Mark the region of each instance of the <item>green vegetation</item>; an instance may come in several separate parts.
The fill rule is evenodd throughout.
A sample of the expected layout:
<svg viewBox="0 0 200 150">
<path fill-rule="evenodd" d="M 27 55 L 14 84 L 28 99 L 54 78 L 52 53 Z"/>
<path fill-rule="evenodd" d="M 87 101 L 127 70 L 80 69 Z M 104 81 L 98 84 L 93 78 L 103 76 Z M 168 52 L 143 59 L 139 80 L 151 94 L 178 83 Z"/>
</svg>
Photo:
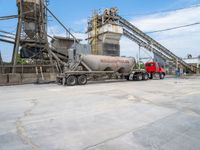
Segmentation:
<svg viewBox="0 0 200 150">
<path fill-rule="evenodd" d="M 17 64 L 23 65 L 27 64 L 27 61 L 24 59 L 19 56 L 21 55 L 18 55 L 17 58 Z"/>
<path fill-rule="evenodd" d="M 145 65 L 144 64 L 140 64 L 140 69 L 145 69 Z M 139 69 L 139 64 L 137 63 L 135 67 L 135 69 Z"/>
</svg>

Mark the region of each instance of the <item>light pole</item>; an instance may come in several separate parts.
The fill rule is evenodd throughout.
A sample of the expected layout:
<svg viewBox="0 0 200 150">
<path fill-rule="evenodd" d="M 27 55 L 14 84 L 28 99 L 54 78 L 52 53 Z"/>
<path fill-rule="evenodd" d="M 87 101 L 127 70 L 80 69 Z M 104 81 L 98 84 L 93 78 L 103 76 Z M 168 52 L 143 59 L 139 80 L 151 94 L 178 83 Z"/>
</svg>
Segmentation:
<svg viewBox="0 0 200 150">
<path fill-rule="evenodd" d="M 141 50 L 141 46 L 139 44 L 139 50 L 138 57 L 138 61 L 139 69 L 141 69 L 140 62 L 140 58 Z"/>
</svg>

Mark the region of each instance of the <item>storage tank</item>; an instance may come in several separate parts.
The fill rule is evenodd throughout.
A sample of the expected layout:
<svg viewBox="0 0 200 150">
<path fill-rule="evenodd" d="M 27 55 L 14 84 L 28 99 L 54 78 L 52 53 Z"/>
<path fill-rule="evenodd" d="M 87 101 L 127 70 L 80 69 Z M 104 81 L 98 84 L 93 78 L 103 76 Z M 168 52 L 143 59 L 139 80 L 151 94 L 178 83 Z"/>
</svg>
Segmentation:
<svg viewBox="0 0 200 150">
<path fill-rule="evenodd" d="M 17 4 L 19 12 L 19 14 L 22 14 L 22 17 L 24 24 L 23 23 L 25 33 L 29 36 L 28 37 L 32 39 L 38 32 L 41 32 L 41 24 L 43 21 L 45 12 L 44 11 L 43 7 L 40 5 L 43 4 L 44 0 L 17 0 Z M 42 30 L 44 30 L 43 28 Z"/>
<path fill-rule="evenodd" d="M 86 65 L 92 69 L 92 71 L 113 71 L 121 73 L 130 73 L 134 66 L 135 66 L 136 62 L 134 58 L 120 57 L 105 56 L 95 55 L 83 55 L 82 54 L 81 59 Z"/>
</svg>

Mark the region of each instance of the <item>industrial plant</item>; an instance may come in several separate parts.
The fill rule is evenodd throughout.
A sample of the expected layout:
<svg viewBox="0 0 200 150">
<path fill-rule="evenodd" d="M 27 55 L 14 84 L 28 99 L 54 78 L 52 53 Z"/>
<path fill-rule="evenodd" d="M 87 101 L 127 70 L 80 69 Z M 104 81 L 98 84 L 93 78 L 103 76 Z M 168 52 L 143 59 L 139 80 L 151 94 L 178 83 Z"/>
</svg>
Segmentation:
<svg viewBox="0 0 200 150">
<path fill-rule="evenodd" d="M 1 60 L 1 85 L 25 84 L 29 83 L 58 81 L 63 82 L 64 85 L 69 76 L 76 81 L 78 77 L 83 78 L 86 83 L 87 78 L 93 79 L 100 78 L 123 78 L 132 80 L 134 79 L 138 80 L 147 79 L 147 73 L 150 79 L 156 74 L 162 78 L 167 74 L 173 74 L 177 68 L 181 68 L 186 72 L 190 74 L 199 72 L 198 65 L 189 64 L 155 40 L 143 32 L 120 15 L 118 8 L 109 8 L 104 10 L 102 14 L 94 12 L 91 18 L 88 22 L 88 31 L 85 33 L 88 34 L 88 44 L 81 44 L 81 40 L 76 38 L 69 30 L 48 7 L 47 1 L 39 0 L 31 1 L 27 0 L 23 1 L 19 0 L 17 1 L 18 15 L 14 16 L 5 16 L 3 19 L 18 18 L 18 22 L 15 36 L 14 34 L 4 31 L 2 31 L 1 41 L 14 44 L 13 49 L 12 64 L 4 64 Z M 154 57 L 152 61 L 159 61 L 157 66 L 164 67 L 165 65 L 167 72 L 152 70 L 152 72 L 146 72 L 136 67 L 136 62 L 135 58 L 128 58 L 120 57 L 120 41 L 122 36 L 125 36 L 133 42 L 137 43 L 139 47 L 154 54 Z M 51 15 L 67 33 L 68 37 L 51 36 L 47 33 L 48 29 L 48 15 Z M 17 59 L 23 59 L 25 64 L 21 64 Z"/>
<path fill-rule="evenodd" d="M 127 150 L 138 149 L 177 149 L 192 149 L 196 150 L 200 149 L 198 142 L 200 134 L 199 130 L 200 116 L 199 89 L 200 57 L 188 54 L 188 58 L 182 58 L 169 48 L 160 43 L 147 33 L 143 31 L 123 15 L 117 7 L 106 8 L 101 11 L 94 11 L 88 15 L 87 28 L 85 32 L 87 39 L 81 39 L 73 32 L 69 28 L 49 7 L 50 0 L 16 0 L 17 14 L 8 16 L 0 16 L 0 21 L 16 19 L 17 23 L 15 33 L 0 28 L 0 42 L 12 44 L 12 62 L 5 62 L 0 52 L 0 120 L 4 125 L 0 126 L 0 149 L 38 150 L 43 149 L 70 149 L 74 150 L 85 149 Z M 121 41 L 123 37 L 138 45 L 138 58 L 133 55 L 124 57 L 121 53 Z M 53 19 L 66 34 L 58 35 L 49 34 L 49 18 Z M 152 55 L 151 60 L 143 61 L 142 50 Z M 86 40 L 87 44 L 81 41 Z"/>
</svg>

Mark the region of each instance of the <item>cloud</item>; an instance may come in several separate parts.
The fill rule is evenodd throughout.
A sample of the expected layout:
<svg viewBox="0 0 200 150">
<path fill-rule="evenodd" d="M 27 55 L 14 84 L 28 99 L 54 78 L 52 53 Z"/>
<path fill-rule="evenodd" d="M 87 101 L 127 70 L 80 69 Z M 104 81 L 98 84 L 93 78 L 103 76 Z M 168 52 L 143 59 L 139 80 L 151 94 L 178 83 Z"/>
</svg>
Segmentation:
<svg viewBox="0 0 200 150">
<path fill-rule="evenodd" d="M 139 28 L 145 32 L 151 31 L 154 30 L 169 28 L 174 26 L 178 26 L 187 24 L 196 22 L 200 22 L 200 17 L 199 19 L 200 11 L 200 6 L 198 7 L 193 7 L 185 9 L 174 11 L 169 12 L 165 13 L 159 13 L 152 15 L 145 16 L 140 18 L 137 18 L 131 21 L 134 25 L 138 26 Z"/>
<path fill-rule="evenodd" d="M 170 5 L 175 7 L 180 6 L 182 7 L 184 5 L 188 5 L 186 6 L 190 5 L 194 5 L 200 2 L 198 1 L 200 0 L 177 0 L 175 1 Z"/>
<path fill-rule="evenodd" d="M 140 17 L 141 18 L 132 19 L 131 22 L 140 29 L 145 32 L 160 30 L 178 26 L 185 25 L 193 23 L 200 22 L 200 7 L 192 7 L 190 8 L 185 9 L 164 13 L 159 13 L 152 15 Z M 179 56 L 184 58 L 188 53 L 192 54 L 196 56 L 200 55 L 200 50 L 199 46 L 200 38 L 200 25 L 195 25 L 197 26 L 193 26 L 170 31 L 151 34 L 149 35 L 151 36 L 163 45 Z"/>
<path fill-rule="evenodd" d="M 75 26 L 76 25 L 86 26 L 88 21 L 89 20 L 85 18 L 74 22 Z"/>
<path fill-rule="evenodd" d="M 121 52 L 120 51 L 121 56 L 134 57 L 137 59 L 138 59 L 139 51 L 139 46 L 134 42 L 124 37 L 123 36 L 120 42 L 120 46 Z M 153 56 L 151 52 L 143 48 L 140 48 L 141 52 L 140 50 L 140 57 L 143 58 L 147 58 L 143 60 L 152 60 Z"/>
</svg>

